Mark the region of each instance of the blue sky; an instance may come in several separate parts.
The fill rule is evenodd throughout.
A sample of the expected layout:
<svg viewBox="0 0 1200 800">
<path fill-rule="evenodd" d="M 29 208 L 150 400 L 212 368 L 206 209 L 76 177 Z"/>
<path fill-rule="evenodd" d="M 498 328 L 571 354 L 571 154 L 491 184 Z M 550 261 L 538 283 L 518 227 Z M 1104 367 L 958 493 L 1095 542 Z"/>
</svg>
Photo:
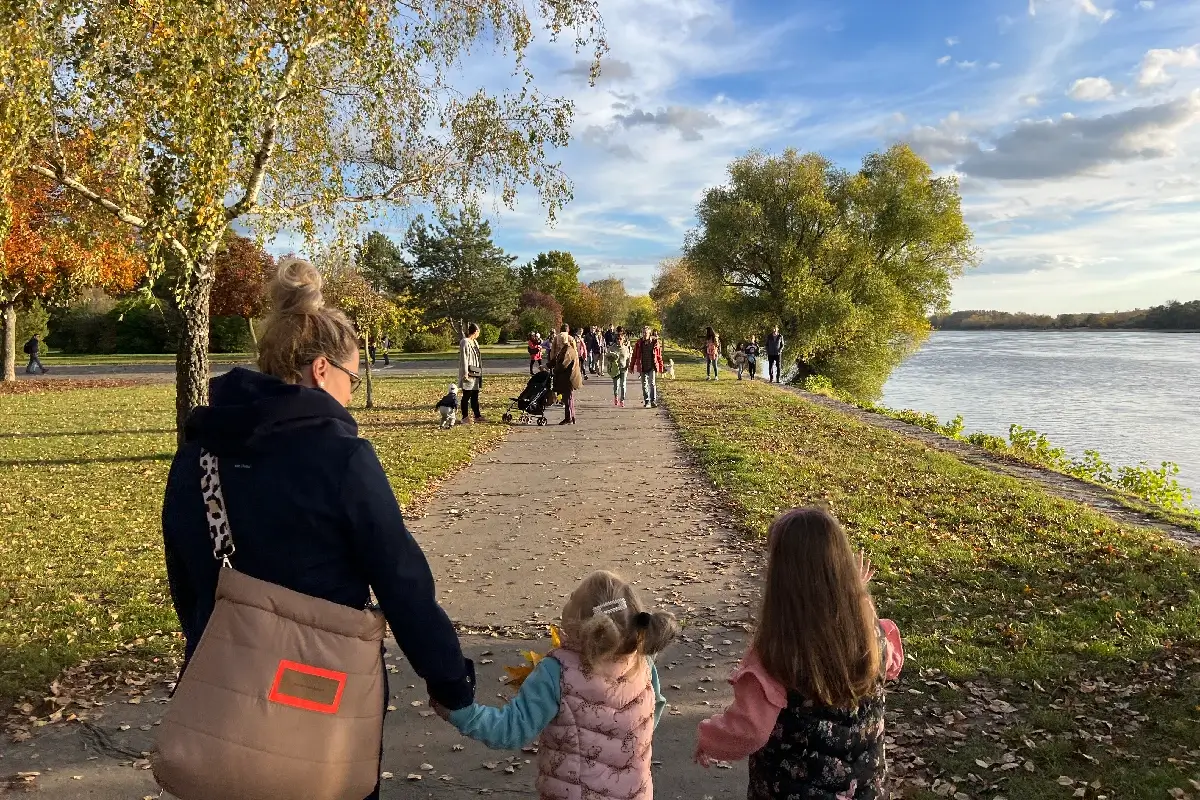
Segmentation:
<svg viewBox="0 0 1200 800">
<path fill-rule="evenodd" d="M 600 0 L 611 48 L 597 86 L 588 88 L 569 47 L 535 44 L 530 61 L 542 89 L 571 97 L 577 105 L 571 145 L 558 154 L 575 185 L 575 198 L 552 228 L 532 193 L 523 194 L 516 210 L 490 208 L 498 243 L 525 259 L 545 249 L 570 249 L 584 267 L 585 280 L 617 275 L 634 291 L 647 291 L 658 262 L 677 255 L 704 188 L 721 182 L 728 162 L 751 148 L 817 150 L 851 167 L 867 152 L 907 140 L 941 172 L 960 175 L 966 215 L 983 254 L 982 266 L 957 283 L 953 307 L 1057 312 L 1125 308 L 1200 297 L 1200 0 L 728 0 Z M 380 226 L 394 235 L 404 229 L 400 222 Z"/>
</svg>

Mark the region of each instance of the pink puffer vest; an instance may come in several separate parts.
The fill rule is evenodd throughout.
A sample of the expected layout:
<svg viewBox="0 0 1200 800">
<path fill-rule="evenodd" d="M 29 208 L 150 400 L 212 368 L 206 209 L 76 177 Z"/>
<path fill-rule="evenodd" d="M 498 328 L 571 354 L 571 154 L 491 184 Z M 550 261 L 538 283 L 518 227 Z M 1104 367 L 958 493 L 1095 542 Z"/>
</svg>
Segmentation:
<svg viewBox="0 0 1200 800">
<path fill-rule="evenodd" d="M 542 800 L 591 800 L 596 797 L 617 800 L 652 800 L 651 758 L 655 701 L 648 662 L 645 656 L 635 654 L 590 673 L 585 672 L 578 653 L 558 648 L 550 653 L 562 666 L 560 707 L 557 715 L 541 735 L 539 742 L 539 774 L 537 785 Z"/>
</svg>

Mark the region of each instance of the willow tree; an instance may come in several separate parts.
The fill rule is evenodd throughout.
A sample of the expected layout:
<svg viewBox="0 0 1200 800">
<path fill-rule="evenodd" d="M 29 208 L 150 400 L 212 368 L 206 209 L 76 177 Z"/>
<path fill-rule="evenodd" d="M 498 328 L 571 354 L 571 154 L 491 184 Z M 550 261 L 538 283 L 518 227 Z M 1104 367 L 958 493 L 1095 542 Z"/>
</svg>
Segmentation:
<svg viewBox="0 0 1200 800">
<path fill-rule="evenodd" d="M 697 209 L 698 227 L 689 234 L 686 246 L 687 267 L 700 281 L 725 294 L 723 316 L 748 333 L 780 326 L 800 375 L 824 374 L 842 389 L 863 399 L 876 397 L 891 370 L 929 334 L 928 315 L 947 308 L 953 281 L 977 260 L 970 230 L 963 219 L 956 178 L 935 176 L 928 164 L 903 144 L 885 151 L 869 154 L 855 173 L 837 168 L 823 156 L 787 150 L 777 158 L 754 152 L 731 163 L 728 184 L 707 190 Z"/>
<path fill-rule="evenodd" d="M 570 184 L 548 151 L 566 143 L 574 109 L 569 101 L 539 93 L 525 58 L 539 22 L 552 40 L 566 34 L 598 60 L 605 43 L 595 0 L 558 0 L 529 6 L 521 0 L 83 0 L 62 8 L 26 0 L 43 10 L 42 28 L 50 31 L 49 87 L 28 86 L 35 124 L 22 165 L 87 199 L 136 229 L 149 250 L 152 268 L 170 274 L 184 326 L 177 361 L 177 413 L 181 428 L 186 413 L 207 400 L 209 297 L 214 278 L 213 262 L 230 224 L 239 219 L 263 236 L 288 228 L 312 238 L 336 224 L 351 225 L 382 209 L 421 200 L 443 209 L 489 192 L 511 205 L 521 185 L 533 184 L 552 213 L 569 198 Z M 512 64 L 503 88 L 461 90 L 451 82 L 466 56 L 479 50 Z M 112 179 L 93 183 L 58 143 L 85 130 L 98 138 L 97 158 L 116 168 Z"/>
</svg>

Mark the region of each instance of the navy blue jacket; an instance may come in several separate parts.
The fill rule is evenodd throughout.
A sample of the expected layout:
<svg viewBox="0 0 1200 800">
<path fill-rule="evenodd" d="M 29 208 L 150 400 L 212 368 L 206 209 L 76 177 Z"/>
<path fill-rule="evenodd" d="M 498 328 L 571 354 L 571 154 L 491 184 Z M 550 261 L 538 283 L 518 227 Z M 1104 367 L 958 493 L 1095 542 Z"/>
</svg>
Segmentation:
<svg viewBox="0 0 1200 800">
<path fill-rule="evenodd" d="M 353 608 L 365 608 L 372 588 L 396 640 L 434 700 L 453 710 L 470 705 L 474 695 L 474 665 L 463 656 L 452 622 L 436 602 L 433 577 L 423 552 L 406 528 L 392 490 L 371 444 L 357 436 L 357 425 L 350 413 L 325 391 L 297 386 L 239 367 L 212 381 L 211 406 L 197 408 L 187 420 L 184 441 L 172 463 L 162 512 L 168 579 L 190 658 L 212 613 L 220 564 L 213 557 L 201 492 L 200 449 L 205 448 L 219 457 L 222 486 L 235 548 L 232 565 L 250 576 Z"/>
</svg>

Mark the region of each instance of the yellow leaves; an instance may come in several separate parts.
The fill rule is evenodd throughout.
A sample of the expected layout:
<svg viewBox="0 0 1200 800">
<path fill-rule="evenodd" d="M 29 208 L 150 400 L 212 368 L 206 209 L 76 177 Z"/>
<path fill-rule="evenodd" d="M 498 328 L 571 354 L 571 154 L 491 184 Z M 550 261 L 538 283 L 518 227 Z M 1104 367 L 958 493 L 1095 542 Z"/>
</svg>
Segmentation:
<svg viewBox="0 0 1200 800">
<path fill-rule="evenodd" d="M 519 688 L 537 666 L 546 656 L 532 651 L 522 651 L 522 655 L 527 663 L 519 666 L 506 666 L 505 670 L 509 677 L 507 683 L 515 688 Z M 551 625 L 549 629 L 551 638 L 552 649 L 556 649 L 562 646 L 561 631 L 555 626 Z"/>
</svg>

